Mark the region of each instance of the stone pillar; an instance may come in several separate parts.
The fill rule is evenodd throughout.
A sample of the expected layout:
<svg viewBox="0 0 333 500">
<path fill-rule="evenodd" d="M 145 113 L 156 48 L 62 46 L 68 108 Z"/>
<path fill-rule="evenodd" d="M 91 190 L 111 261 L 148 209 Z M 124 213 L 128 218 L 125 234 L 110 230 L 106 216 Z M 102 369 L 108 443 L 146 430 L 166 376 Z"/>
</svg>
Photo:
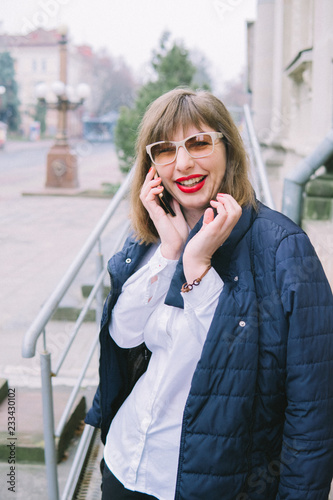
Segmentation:
<svg viewBox="0 0 333 500">
<path fill-rule="evenodd" d="M 272 93 L 271 127 L 269 142 L 280 143 L 285 131 L 285 120 L 283 104 L 283 70 L 284 32 L 284 0 L 275 0 L 274 21 L 274 36 L 273 59 L 273 70 Z"/>
<path fill-rule="evenodd" d="M 70 146 L 67 144 L 64 145 L 56 143 L 51 147 L 47 156 L 47 169 L 45 186 L 55 188 L 76 188 L 79 186 L 78 177 L 78 167 L 77 156 L 71 150 Z"/>
<path fill-rule="evenodd" d="M 255 24 L 254 47 L 253 74 L 253 98 L 254 124 L 257 135 L 260 142 L 265 142 L 270 135 L 271 119 L 271 114 L 273 103 L 273 99 L 274 39 L 275 0 L 258 0 L 257 19 Z"/>
</svg>

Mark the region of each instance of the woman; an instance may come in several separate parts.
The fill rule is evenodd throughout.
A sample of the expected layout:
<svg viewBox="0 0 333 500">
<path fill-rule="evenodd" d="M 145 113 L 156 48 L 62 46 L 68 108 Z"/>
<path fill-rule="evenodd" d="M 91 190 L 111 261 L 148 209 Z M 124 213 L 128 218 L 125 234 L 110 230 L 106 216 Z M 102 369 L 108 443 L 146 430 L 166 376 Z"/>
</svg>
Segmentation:
<svg viewBox="0 0 333 500">
<path fill-rule="evenodd" d="M 86 422 L 101 427 L 104 451 L 103 499 L 144 498 L 195 500 L 298 499 L 324 500 L 328 498 L 333 466 L 333 348 L 332 332 L 333 318 L 332 294 L 320 263 L 305 233 L 287 218 L 256 201 L 248 178 L 246 153 L 237 129 L 223 104 L 210 93 L 176 89 L 160 97 L 148 109 L 141 125 L 137 146 L 137 162 L 132 189 L 131 214 L 133 233 L 122 250 L 110 260 L 111 290 L 104 309 L 101 333 L 100 384 Z M 174 216 L 161 206 L 168 199 Z"/>
</svg>

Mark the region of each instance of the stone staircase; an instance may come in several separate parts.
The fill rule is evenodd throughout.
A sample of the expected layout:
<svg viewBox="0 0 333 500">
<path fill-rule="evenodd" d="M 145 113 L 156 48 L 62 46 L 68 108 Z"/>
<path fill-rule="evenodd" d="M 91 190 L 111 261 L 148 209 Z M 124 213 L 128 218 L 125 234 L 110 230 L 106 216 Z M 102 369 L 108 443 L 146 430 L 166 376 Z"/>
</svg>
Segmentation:
<svg viewBox="0 0 333 500">
<path fill-rule="evenodd" d="M 54 313 L 52 317 L 52 321 L 76 321 L 79 316 L 81 309 L 77 304 L 72 303 L 67 305 L 60 305 Z M 85 285 L 81 285 L 81 293 L 82 299 L 86 299 L 89 295 L 94 285 Z M 96 311 L 92 308 L 88 311 L 84 321 L 87 322 L 92 322 L 96 321 Z M 108 286 L 104 286 L 104 290 L 103 294 L 105 300 L 108 294 L 110 289 Z"/>
<path fill-rule="evenodd" d="M 8 462 L 10 449 L 8 443 L 15 443 L 13 455 L 16 463 L 44 463 L 44 445 L 41 389 L 23 388 L 15 388 L 15 405 L 8 407 L 8 382 L 1 380 L 1 394 L 6 390 L 5 396 L 0 405 L 0 462 Z M 60 437 L 56 440 L 57 456 L 58 464 L 67 457 L 69 448 L 74 444 L 76 438 L 81 434 L 87 406 L 87 395 L 83 391 L 76 399 L 70 416 Z M 55 425 L 59 422 L 62 413 L 65 407 L 72 388 L 67 386 L 60 386 L 54 388 L 54 403 Z M 14 409 L 9 413 L 12 417 L 9 421 L 8 408 Z M 92 391 L 88 391 L 89 405 L 91 397 Z"/>
</svg>

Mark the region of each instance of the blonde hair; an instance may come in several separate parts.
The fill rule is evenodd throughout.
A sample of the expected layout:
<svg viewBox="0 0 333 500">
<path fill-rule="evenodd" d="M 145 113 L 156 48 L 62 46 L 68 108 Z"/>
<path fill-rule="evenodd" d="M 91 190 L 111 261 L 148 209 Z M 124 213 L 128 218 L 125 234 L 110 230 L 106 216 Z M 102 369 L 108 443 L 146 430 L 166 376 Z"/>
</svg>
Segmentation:
<svg viewBox="0 0 333 500">
<path fill-rule="evenodd" d="M 136 163 L 131 190 L 131 207 L 130 216 L 133 228 L 138 239 L 143 243 L 149 243 L 158 241 L 158 234 L 154 225 L 140 199 L 141 188 L 151 164 L 151 160 L 146 152 L 146 145 L 162 140 L 171 139 L 173 132 L 180 127 L 184 130 L 192 125 L 198 128 L 205 124 L 216 131 L 223 133 L 227 159 L 226 170 L 222 183 L 216 191 L 232 195 L 241 206 L 248 205 L 255 205 L 254 191 L 248 178 L 248 159 L 243 143 L 237 128 L 229 112 L 220 100 L 207 91 L 194 91 L 187 89 L 181 89 L 177 88 L 162 95 L 149 106 L 142 120 L 139 130 L 136 146 Z"/>
</svg>

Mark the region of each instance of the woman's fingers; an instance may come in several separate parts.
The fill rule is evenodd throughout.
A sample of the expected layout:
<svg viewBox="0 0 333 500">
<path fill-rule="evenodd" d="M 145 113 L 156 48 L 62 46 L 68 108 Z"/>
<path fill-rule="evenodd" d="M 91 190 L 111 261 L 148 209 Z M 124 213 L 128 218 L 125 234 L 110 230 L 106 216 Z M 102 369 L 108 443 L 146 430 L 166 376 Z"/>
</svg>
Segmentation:
<svg viewBox="0 0 333 500">
<path fill-rule="evenodd" d="M 151 167 L 147 174 L 146 178 L 141 189 L 140 198 L 144 205 L 146 206 L 145 202 L 156 201 L 154 198 L 162 192 L 164 188 L 161 184 L 161 177 L 156 177 L 156 173 L 155 168 Z"/>
<path fill-rule="evenodd" d="M 156 169 L 155 171 L 154 167 L 151 167 L 148 172 L 142 186 L 142 190 L 144 190 L 151 181 L 153 180 L 156 173 Z"/>
<path fill-rule="evenodd" d="M 207 238 L 212 238 L 212 244 L 216 246 L 216 248 L 223 243 L 229 236 L 232 230 L 237 223 L 242 213 L 242 209 L 235 199 L 229 195 L 218 194 L 216 200 L 211 200 L 210 205 L 216 210 L 217 214 L 215 218 L 210 215 L 213 211 L 212 207 L 208 215 L 208 213 L 204 215 L 204 222 L 202 230 L 205 231 Z"/>
<path fill-rule="evenodd" d="M 161 182 L 161 177 L 158 176 L 155 168 L 151 167 L 147 174 L 140 193 L 140 199 L 143 205 L 149 213 L 150 218 L 154 224 L 161 240 L 161 250 L 164 257 L 172 259 L 178 259 L 188 235 L 188 228 L 180 206 L 176 200 L 171 199 L 170 203 L 177 216 L 173 217 L 166 213 L 160 202 L 159 195 L 164 192 L 164 187 Z"/>
<path fill-rule="evenodd" d="M 207 225 L 208 224 L 214 220 L 214 212 L 212 208 L 207 208 L 204 214 L 203 223 Z"/>
<path fill-rule="evenodd" d="M 241 216 L 242 210 L 240 206 L 237 202 L 231 195 L 220 193 L 218 193 L 217 197 L 217 201 L 223 205 L 227 213 L 231 213 L 237 216 Z"/>
<path fill-rule="evenodd" d="M 211 204 L 217 211 L 218 215 L 217 219 L 220 219 L 221 224 L 228 223 L 233 223 L 237 222 L 240 216 L 241 216 L 242 210 L 240 206 L 237 202 L 232 196 L 218 193 L 217 197 L 217 201 L 213 200 L 212 199 Z"/>
<path fill-rule="evenodd" d="M 211 200 L 210 204 L 211 204 L 212 207 L 216 209 L 217 213 L 220 215 L 227 215 L 228 212 L 227 211 L 226 207 L 219 201 Z"/>
</svg>

